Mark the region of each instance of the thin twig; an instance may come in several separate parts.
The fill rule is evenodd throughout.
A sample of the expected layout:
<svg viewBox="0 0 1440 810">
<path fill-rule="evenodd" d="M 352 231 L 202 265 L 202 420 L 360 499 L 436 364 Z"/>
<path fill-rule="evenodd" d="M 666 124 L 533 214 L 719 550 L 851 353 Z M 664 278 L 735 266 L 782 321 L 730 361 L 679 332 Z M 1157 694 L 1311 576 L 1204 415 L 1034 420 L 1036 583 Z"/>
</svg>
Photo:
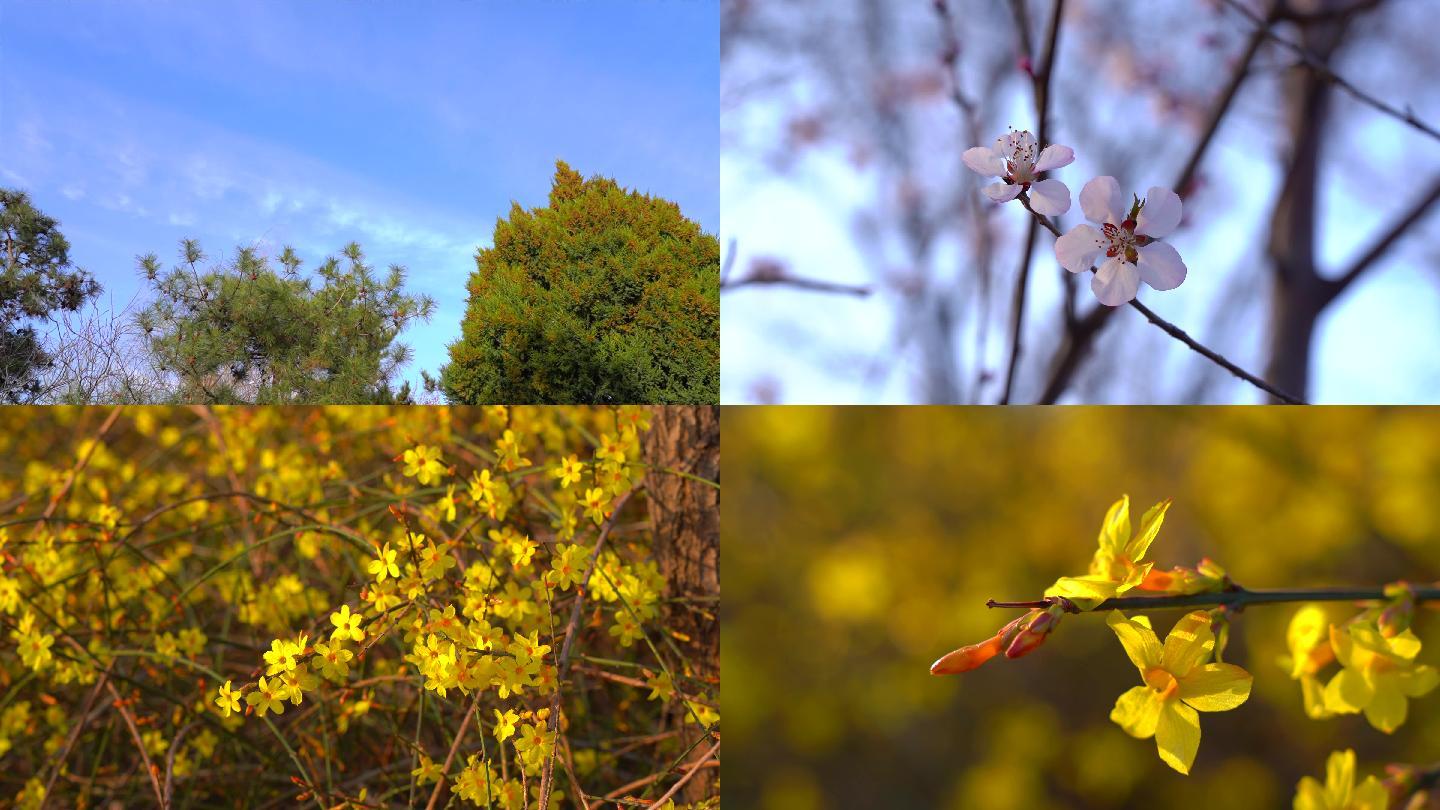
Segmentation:
<svg viewBox="0 0 1440 810">
<path fill-rule="evenodd" d="M 1023 350 L 1023 333 L 1025 309 L 1030 271 L 1037 231 L 1037 223 L 1032 221 L 1029 225 L 1013 298 L 1011 348 L 1000 405 L 1010 404 L 1016 373 Z M 1054 0 L 1047 36 L 1047 51 L 1043 67 L 1032 67 L 1034 82 L 1034 100 L 1037 116 L 1037 142 L 1042 149 L 1047 142 L 1049 90 L 1057 52 L 1061 17 L 1063 13 L 1064 0 Z M 1022 204 L 1030 211 L 1028 197 L 1022 192 Z M 1023 4 L 1018 0 L 1015 7 L 1020 8 Z"/>
<path fill-rule="evenodd" d="M 718 760 L 717 754 L 722 741 L 717 740 L 713 746 L 693 764 L 689 768 L 685 774 L 664 794 L 653 803 L 650 807 L 659 807 L 672 797 L 712 759 Z"/>
<path fill-rule="evenodd" d="M 440 777 L 434 788 L 426 806 L 426 810 L 434 810 L 447 780 L 447 776 L 469 724 L 478 706 L 482 691 L 477 690 L 457 732 L 443 764 Z"/>
<path fill-rule="evenodd" d="M 1386 115 L 1394 118 L 1435 139 L 1440 141 L 1440 131 L 1416 117 L 1409 109 L 1402 110 L 1361 90 L 1348 80 L 1333 71 L 1326 62 L 1302 46 L 1274 32 L 1265 20 L 1236 0 L 1224 0 L 1225 4 L 1238 12 L 1262 30 L 1266 38 L 1295 54 L 1304 65 L 1323 79 L 1332 83 L 1344 90 L 1358 101 Z"/>
</svg>

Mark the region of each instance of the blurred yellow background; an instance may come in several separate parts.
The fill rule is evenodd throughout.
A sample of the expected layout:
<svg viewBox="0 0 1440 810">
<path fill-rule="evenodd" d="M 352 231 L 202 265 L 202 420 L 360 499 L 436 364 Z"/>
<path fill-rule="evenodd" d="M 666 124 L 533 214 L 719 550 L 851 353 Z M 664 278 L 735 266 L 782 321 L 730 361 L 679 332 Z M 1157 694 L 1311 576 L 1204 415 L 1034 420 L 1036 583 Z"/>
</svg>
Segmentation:
<svg viewBox="0 0 1440 810">
<path fill-rule="evenodd" d="M 1379 773 L 1385 763 L 1440 761 L 1440 692 L 1413 702 L 1408 724 L 1388 737 L 1355 715 L 1316 722 L 1303 715 L 1300 687 L 1276 661 L 1285 651 L 1285 627 L 1297 605 L 1254 606 L 1236 620 L 1226 660 L 1244 665 L 1255 677 L 1253 697 L 1237 710 L 1204 716 L 1202 744 L 1191 777 L 1173 772 L 1158 759 L 1153 740 L 1133 740 L 1107 719 L 1116 697 L 1136 683 L 1136 673 L 1101 616 L 1071 616 L 1036 653 L 957 676 L 931 677 L 929 663 L 950 649 L 983 640 L 1018 612 L 986 609 L 985 599 L 1034 599 L 1060 575 L 1085 573 L 1107 506 L 1129 493 L 1134 517 L 1167 496 L 1175 503 L 1149 555 L 1160 569 L 1214 557 L 1240 585 L 1256 588 L 1425 582 L 1440 578 L 1440 410 L 1353 408 L 727 408 L 722 420 L 726 483 L 721 545 L 727 592 L 722 636 L 723 700 L 730 733 L 727 790 L 736 806 L 791 810 L 825 807 L 924 808 L 1288 808 L 1299 777 L 1322 774 L 1330 750 L 1354 747 L 1363 773 Z M 1420 612 L 1421 662 L 1440 663 L 1440 612 Z M 1183 612 L 1154 613 L 1161 636 Z M 1354 613 L 1341 604 L 1336 620 Z"/>
</svg>

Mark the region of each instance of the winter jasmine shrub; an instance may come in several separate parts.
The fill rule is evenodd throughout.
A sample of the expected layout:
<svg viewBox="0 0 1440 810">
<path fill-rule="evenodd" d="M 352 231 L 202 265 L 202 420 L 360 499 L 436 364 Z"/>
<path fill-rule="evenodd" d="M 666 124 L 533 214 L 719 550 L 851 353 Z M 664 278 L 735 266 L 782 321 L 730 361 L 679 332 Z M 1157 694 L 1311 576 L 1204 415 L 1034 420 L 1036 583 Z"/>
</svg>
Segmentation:
<svg viewBox="0 0 1440 810">
<path fill-rule="evenodd" d="M 647 520 L 666 474 L 702 490 L 716 485 L 680 468 L 699 450 L 678 445 L 671 459 L 646 440 L 653 423 L 684 415 L 641 408 L 342 408 L 9 410 L 1 414 L 0 631 L 0 787 L 15 806 L 245 806 L 296 801 L 324 808 L 411 806 L 593 807 L 606 796 L 647 806 L 718 804 L 718 664 L 697 653 L 695 627 L 714 627 L 716 600 L 679 588 L 670 574 L 663 519 Z M 664 509 L 683 513 L 687 504 L 666 500 Z"/>
</svg>

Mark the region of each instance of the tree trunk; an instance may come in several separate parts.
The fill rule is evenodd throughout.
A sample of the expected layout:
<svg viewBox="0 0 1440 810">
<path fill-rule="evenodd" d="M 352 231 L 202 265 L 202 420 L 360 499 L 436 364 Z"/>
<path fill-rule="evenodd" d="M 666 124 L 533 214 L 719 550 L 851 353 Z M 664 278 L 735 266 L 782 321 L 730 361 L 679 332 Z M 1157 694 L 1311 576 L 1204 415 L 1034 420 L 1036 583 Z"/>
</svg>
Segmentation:
<svg viewBox="0 0 1440 810">
<path fill-rule="evenodd" d="M 718 407 L 655 406 L 651 427 L 643 438 L 645 461 L 652 466 L 645 479 L 657 561 L 667 583 L 667 597 L 672 600 L 666 604 L 665 626 L 684 635 L 675 639 L 692 669 L 688 674 L 709 684 L 710 698 L 719 700 L 719 489 L 664 470 L 669 469 L 718 483 L 720 476 L 720 416 Z M 681 796 L 684 802 L 695 802 L 714 795 L 718 769 L 702 769 L 686 784 Z M 688 748 L 704 732 L 691 723 L 684 725 L 683 745 Z M 692 762 L 705 754 L 710 746 L 702 741 L 691 753 Z M 684 723 L 689 712 L 680 705 L 675 720 Z"/>
<path fill-rule="evenodd" d="M 1292 67 L 1284 85 L 1285 122 L 1291 137 L 1291 151 L 1281 193 L 1272 212 L 1268 251 L 1272 264 L 1274 285 L 1267 381 L 1294 397 L 1308 399 L 1312 345 L 1316 321 L 1327 305 L 1326 284 L 1316 263 L 1317 205 L 1322 146 L 1331 97 L 1331 83 L 1303 64 Z M 1301 44 L 1327 63 L 1338 48 L 1346 28 L 1342 20 L 1308 24 L 1302 27 Z"/>
</svg>

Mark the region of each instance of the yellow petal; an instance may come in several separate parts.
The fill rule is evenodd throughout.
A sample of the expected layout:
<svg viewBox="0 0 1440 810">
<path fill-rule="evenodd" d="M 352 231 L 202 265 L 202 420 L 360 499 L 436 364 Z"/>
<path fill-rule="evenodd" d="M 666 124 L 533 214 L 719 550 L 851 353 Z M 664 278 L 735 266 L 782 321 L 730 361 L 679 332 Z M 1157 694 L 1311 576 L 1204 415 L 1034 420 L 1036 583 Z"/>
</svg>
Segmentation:
<svg viewBox="0 0 1440 810">
<path fill-rule="evenodd" d="M 1117 636 L 1131 661 L 1143 675 L 1148 670 L 1157 666 L 1161 658 L 1161 647 L 1157 636 L 1150 628 L 1136 621 L 1127 619 L 1121 611 L 1116 610 L 1107 618 L 1107 622 Z"/>
<path fill-rule="evenodd" d="M 1325 793 L 1327 800 L 1326 807 L 1348 808 L 1354 781 L 1356 757 L 1352 749 L 1332 752 L 1327 760 Z"/>
<path fill-rule="evenodd" d="M 1331 806 L 1326 800 L 1324 791 L 1318 781 L 1311 777 L 1302 777 L 1298 786 L 1296 795 L 1293 802 L 1293 810 L 1328 810 Z"/>
<path fill-rule="evenodd" d="M 1123 694 L 1118 698 L 1109 718 L 1134 738 L 1145 739 L 1154 735 L 1160 715 L 1162 704 L 1153 690 L 1145 686 L 1136 686 Z"/>
<path fill-rule="evenodd" d="M 1351 663 L 1351 654 L 1353 650 L 1353 643 L 1350 633 L 1336 625 L 1331 625 L 1329 633 L 1332 647 L 1338 660 L 1342 666 L 1349 667 Z"/>
<path fill-rule="evenodd" d="M 1196 668 L 1179 681 L 1179 697 L 1198 711 L 1214 712 L 1235 709 L 1249 698 L 1253 677 L 1241 667 L 1231 664 L 1208 664 Z"/>
<path fill-rule="evenodd" d="M 1182 774 L 1188 774 L 1197 752 L 1201 736 L 1198 712 L 1176 699 L 1164 702 L 1156 729 L 1157 746 L 1161 760 Z"/>
<path fill-rule="evenodd" d="M 1324 607 L 1315 603 L 1305 604 L 1292 618 L 1287 629 L 1287 645 L 1293 659 L 1291 677 L 1298 678 L 1303 672 L 1312 651 L 1328 641 L 1329 617 Z"/>
<path fill-rule="evenodd" d="M 1166 500 L 1150 508 L 1143 517 L 1138 532 L 1129 541 L 1125 548 L 1125 555 L 1131 560 L 1137 562 L 1142 559 L 1157 536 L 1171 502 Z"/>
<path fill-rule="evenodd" d="M 1356 713 L 1365 707 L 1372 699 L 1374 690 L 1356 670 L 1346 668 L 1336 674 L 1325 688 L 1325 703 L 1331 711 L 1339 713 Z"/>
<path fill-rule="evenodd" d="M 1351 800 L 1350 807 L 1356 810 L 1385 810 L 1389 807 L 1390 801 L 1389 793 L 1378 779 L 1374 776 L 1368 776 L 1356 790 Z"/>
<path fill-rule="evenodd" d="M 1402 693 L 1410 697 L 1421 697 L 1433 690 L 1440 682 L 1440 675 L 1434 667 L 1427 665 L 1420 665 L 1407 672 L 1396 673 L 1399 687 Z"/>
<path fill-rule="evenodd" d="M 1315 676 L 1305 675 L 1300 678 L 1304 708 L 1307 716 L 1313 719 L 1324 719 L 1334 715 L 1326 703 L 1324 687 Z"/>
<path fill-rule="evenodd" d="M 1391 733 L 1405 722 L 1408 711 L 1408 701 L 1394 685 L 1386 684 L 1391 688 L 1377 688 L 1372 698 L 1364 708 L 1366 718 L 1374 728 L 1386 733 Z"/>
<path fill-rule="evenodd" d="M 1182 678 L 1198 665 L 1209 660 L 1214 644 L 1210 615 L 1204 611 L 1195 611 L 1183 617 L 1171 630 L 1166 639 L 1160 662 L 1161 666 L 1177 678 Z"/>
<path fill-rule="evenodd" d="M 1121 554 L 1130 537 L 1129 502 L 1127 494 L 1111 506 L 1104 520 L 1099 537 L 1099 545 L 1100 549 L 1109 551 L 1113 554 Z"/>
<path fill-rule="evenodd" d="M 1087 576 L 1083 577 L 1061 577 L 1043 594 L 1047 596 L 1060 596 L 1076 600 L 1095 600 L 1096 604 L 1115 595 L 1117 583 L 1104 576 Z"/>
</svg>

